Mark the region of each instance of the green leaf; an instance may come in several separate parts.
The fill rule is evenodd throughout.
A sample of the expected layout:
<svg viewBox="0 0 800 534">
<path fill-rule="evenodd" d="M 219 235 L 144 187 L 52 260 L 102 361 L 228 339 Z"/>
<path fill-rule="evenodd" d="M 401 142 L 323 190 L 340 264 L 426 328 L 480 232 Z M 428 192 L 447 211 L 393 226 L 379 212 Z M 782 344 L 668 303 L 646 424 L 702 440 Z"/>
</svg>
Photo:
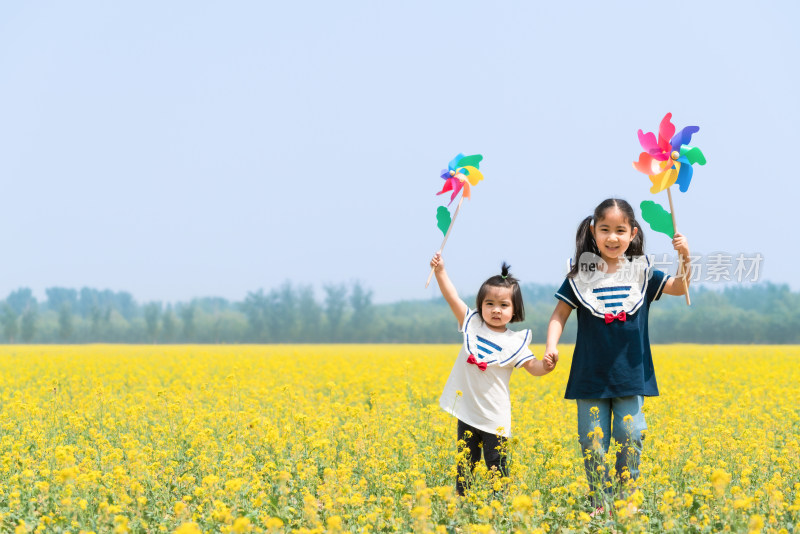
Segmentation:
<svg viewBox="0 0 800 534">
<path fill-rule="evenodd" d="M 446 235 L 451 223 L 451 216 L 449 211 L 447 207 L 443 206 L 439 206 L 436 213 L 437 223 L 438 228 Z"/>
<path fill-rule="evenodd" d="M 643 219 L 650 225 L 651 229 L 657 232 L 663 233 L 672 238 L 674 237 L 674 228 L 671 214 L 660 205 L 650 200 L 641 202 L 640 206 L 642 213 Z"/>
</svg>

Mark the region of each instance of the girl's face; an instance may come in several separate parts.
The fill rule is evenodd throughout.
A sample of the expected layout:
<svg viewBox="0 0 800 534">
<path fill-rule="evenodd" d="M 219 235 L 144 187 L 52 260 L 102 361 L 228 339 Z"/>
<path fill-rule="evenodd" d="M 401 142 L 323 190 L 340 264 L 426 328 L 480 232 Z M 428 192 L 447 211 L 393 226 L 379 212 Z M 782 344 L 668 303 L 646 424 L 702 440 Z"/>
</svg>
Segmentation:
<svg viewBox="0 0 800 534">
<path fill-rule="evenodd" d="M 626 216 L 617 207 L 613 207 L 605 211 L 604 217 L 595 222 L 591 229 L 601 257 L 608 265 L 612 265 L 616 264 L 626 251 L 634 237 L 637 235 L 638 228 L 632 228 Z"/>
<path fill-rule="evenodd" d="M 512 296 L 512 288 L 488 286 L 486 295 L 482 303 L 481 315 L 485 324 L 493 331 L 502 332 L 506 331 L 506 326 L 511 320 L 514 314 Z"/>
</svg>

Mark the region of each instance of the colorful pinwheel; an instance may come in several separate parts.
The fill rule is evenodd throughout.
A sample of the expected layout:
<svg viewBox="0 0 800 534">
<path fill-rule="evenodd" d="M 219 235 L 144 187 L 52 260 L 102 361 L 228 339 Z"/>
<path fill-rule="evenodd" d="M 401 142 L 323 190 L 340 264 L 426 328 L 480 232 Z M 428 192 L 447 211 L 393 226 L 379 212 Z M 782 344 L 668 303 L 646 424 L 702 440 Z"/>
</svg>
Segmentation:
<svg viewBox="0 0 800 534">
<path fill-rule="evenodd" d="M 455 220 L 464 198 L 470 198 L 471 186 L 475 186 L 479 181 L 483 180 L 483 175 L 478 167 L 483 158 L 481 154 L 466 156 L 460 153 L 449 163 L 448 168 L 441 172 L 441 178 L 445 180 L 443 188 L 437 194 L 437 196 L 451 191 L 449 206 L 461 191 L 461 198 L 451 218 L 450 211 L 447 206 L 439 206 L 436 215 L 438 228 L 443 232 L 444 238 L 439 253 L 443 250 Z M 432 268 L 425 286 L 427 289 L 434 271 Z"/>
<path fill-rule="evenodd" d="M 640 153 L 639 160 L 633 164 L 636 169 L 649 176 L 653 184 L 650 191 L 655 194 L 677 183 L 682 193 L 687 191 L 693 175 L 693 164 L 705 165 L 706 161 L 700 148 L 687 146 L 690 142 L 693 134 L 699 131 L 699 126 L 687 126 L 676 134 L 676 128 L 671 122 L 672 113 L 667 113 L 661 122 L 657 141 L 655 134 L 649 132 L 645 134 L 642 130 L 638 131 L 639 140 L 644 152 Z"/>
<path fill-rule="evenodd" d="M 451 191 L 450 204 L 463 188 L 462 198 L 470 198 L 470 185 L 475 185 L 484 178 L 478 167 L 484 156 L 480 155 L 465 156 L 462 154 L 458 154 L 449 164 L 447 169 L 443 170 L 440 177 L 445 180 L 444 186 L 438 195 Z"/>
<path fill-rule="evenodd" d="M 693 164 L 705 165 L 706 160 L 700 148 L 688 146 L 694 133 L 700 131 L 698 126 L 688 126 L 677 132 L 671 121 L 672 113 L 667 113 L 661 121 L 657 139 L 654 133 L 638 130 L 639 142 L 644 151 L 640 153 L 639 160 L 632 163 L 635 169 L 649 176 L 652 183 L 651 193 L 656 194 L 666 189 L 670 207 L 669 213 L 660 205 L 652 201 L 643 201 L 640 206 L 644 219 L 653 230 L 668 235 L 671 239 L 677 230 L 670 187 L 676 183 L 684 194 L 688 190 L 693 174 Z M 690 304 L 688 287 L 684 278 L 687 304 Z M 682 261 L 680 265 L 679 276 L 682 271 Z"/>
</svg>

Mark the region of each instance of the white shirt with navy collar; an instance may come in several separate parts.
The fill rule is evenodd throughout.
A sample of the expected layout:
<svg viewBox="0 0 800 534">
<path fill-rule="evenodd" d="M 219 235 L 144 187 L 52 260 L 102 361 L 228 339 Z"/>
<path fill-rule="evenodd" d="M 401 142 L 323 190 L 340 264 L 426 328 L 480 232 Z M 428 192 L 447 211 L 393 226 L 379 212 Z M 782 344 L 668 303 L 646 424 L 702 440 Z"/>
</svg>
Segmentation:
<svg viewBox="0 0 800 534">
<path fill-rule="evenodd" d="M 532 338 L 531 330 L 496 332 L 488 328 L 477 311 L 467 309 L 462 325 L 463 343 L 439 401 L 440 407 L 463 422 L 483 431 L 507 437 L 511 437 L 511 425 L 510 380 L 512 371 L 535 357 L 528 346 Z M 470 356 L 474 357 L 475 363 L 468 363 Z"/>
</svg>

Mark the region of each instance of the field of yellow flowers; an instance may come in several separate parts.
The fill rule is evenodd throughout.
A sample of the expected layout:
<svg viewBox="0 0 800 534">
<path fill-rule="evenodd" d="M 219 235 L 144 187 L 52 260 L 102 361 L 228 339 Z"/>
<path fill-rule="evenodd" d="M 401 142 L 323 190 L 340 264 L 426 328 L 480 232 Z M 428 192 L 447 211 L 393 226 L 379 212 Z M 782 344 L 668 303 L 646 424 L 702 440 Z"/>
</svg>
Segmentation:
<svg viewBox="0 0 800 534">
<path fill-rule="evenodd" d="M 471 489 L 463 499 L 454 496 L 456 422 L 438 408 L 437 400 L 458 348 L 440 345 L 281 346 L 6 346 L 0 349 L 0 457 L 0 532 L 635 532 L 796 532 L 800 505 L 800 346 L 654 346 L 654 357 L 662 396 L 645 401 L 648 426 L 640 483 L 616 501 L 609 515 L 590 518 L 583 469 L 577 440 L 574 402 L 562 400 L 572 351 L 565 346 L 556 372 L 539 379 L 519 370 L 512 380 L 513 420 L 510 477 L 497 479 L 478 467 Z"/>
</svg>

